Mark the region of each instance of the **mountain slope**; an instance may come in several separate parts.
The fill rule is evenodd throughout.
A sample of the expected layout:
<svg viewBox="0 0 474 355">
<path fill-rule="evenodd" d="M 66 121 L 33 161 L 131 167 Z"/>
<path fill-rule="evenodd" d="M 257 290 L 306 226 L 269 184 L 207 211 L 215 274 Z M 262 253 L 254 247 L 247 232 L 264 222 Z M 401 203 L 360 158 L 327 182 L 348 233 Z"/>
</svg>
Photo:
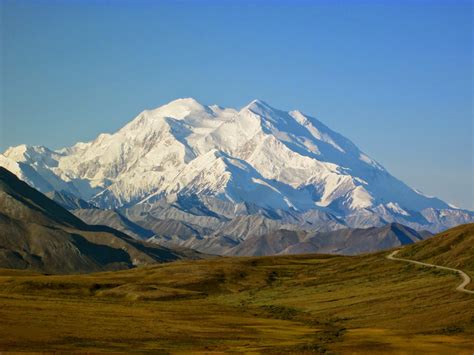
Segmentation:
<svg viewBox="0 0 474 355">
<path fill-rule="evenodd" d="M 155 234 L 151 231 L 146 229 L 131 221 L 115 210 L 103 210 L 95 208 L 82 208 L 71 211 L 74 215 L 90 225 L 104 225 L 120 231 L 137 239 L 147 239 Z"/>
<path fill-rule="evenodd" d="M 341 229 L 325 233 L 317 232 L 279 230 L 260 236 L 251 236 L 235 247 L 231 249 L 226 253 L 227 255 L 254 256 L 284 254 L 306 254 L 311 253 L 334 254 L 353 255 L 389 249 L 399 246 L 418 242 L 431 235 L 428 233 L 420 233 L 412 229 L 398 224 L 394 223 L 379 227 L 375 227 L 364 229 Z"/>
<path fill-rule="evenodd" d="M 87 202 L 82 199 L 77 197 L 69 192 L 65 191 L 58 191 L 53 190 L 44 194 L 49 198 L 57 203 L 69 211 L 79 209 L 91 209 L 98 208 L 93 205 Z"/>
<path fill-rule="evenodd" d="M 339 220 L 336 226 L 363 227 L 378 226 L 389 223 L 402 223 L 415 229 L 436 231 L 461 223 L 474 221 L 474 213 L 454 208 L 439 199 L 421 194 L 394 177 L 378 163 L 369 157 L 348 139 L 333 131 L 315 118 L 297 111 L 283 112 L 257 99 L 239 110 L 203 105 L 192 99 L 179 99 L 156 109 L 144 111 L 114 134 L 101 134 L 93 141 L 54 151 L 41 147 L 21 146 L 9 148 L 0 158 L 0 164 L 43 192 L 64 190 L 101 208 L 153 210 L 156 205 L 172 204 L 184 198 L 208 209 L 209 215 L 220 220 L 237 217 L 249 204 L 256 207 L 246 215 L 269 213 L 278 219 L 282 212 L 299 217 L 313 210 L 326 214 L 326 219 Z M 187 214 L 184 219 L 174 219 L 189 222 Z"/>
<path fill-rule="evenodd" d="M 0 167 L 0 267 L 10 268 L 31 269 L 51 273 L 76 273 L 107 270 L 114 270 L 163 261 L 169 261 L 187 257 L 198 257 L 196 253 L 185 251 L 175 251 L 162 247 L 136 241 L 127 235 L 105 226 L 89 226 L 59 205 L 23 182 L 7 170 Z"/>
<path fill-rule="evenodd" d="M 422 242 L 402 249 L 398 254 L 399 257 L 455 268 L 461 269 L 474 277 L 474 224 L 461 225 L 438 234 L 434 237 Z"/>
</svg>

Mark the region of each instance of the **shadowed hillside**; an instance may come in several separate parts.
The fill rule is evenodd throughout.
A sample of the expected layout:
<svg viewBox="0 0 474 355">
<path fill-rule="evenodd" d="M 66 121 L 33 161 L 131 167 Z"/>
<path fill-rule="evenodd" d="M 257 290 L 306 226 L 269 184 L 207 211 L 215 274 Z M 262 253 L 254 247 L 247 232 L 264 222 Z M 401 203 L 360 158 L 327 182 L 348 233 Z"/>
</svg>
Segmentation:
<svg viewBox="0 0 474 355">
<path fill-rule="evenodd" d="M 332 254 L 353 255 L 390 249 L 396 247 L 418 242 L 430 236 L 430 232 L 419 232 L 405 226 L 395 223 L 391 223 L 384 226 L 380 227 L 350 229 L 346 228 L 328 232 L 313 232 L 301 231 L 279 230 L 265 234 L 261 236 L 252 236 L 246 239 L 241 243 L 228 251 L 227 255 L 255 256 L 285 254 L 296 254 L 315 253 Z"/>
<path fill-rule="evenodd" d="M 177 251 L 147 243 L 137 241 L 125 234 L 109 227 L 88 225 L 56 203 L 18 179 L 8 171 L 0 167 L 0 267 L 8 268 L 29 269 L 51 273 L 76 273 L 109 270 L 118 270 L 151 263 L 176 260 L 185 257 L 198 257 L 198 253 L 181 249 Z"/>
</svg>

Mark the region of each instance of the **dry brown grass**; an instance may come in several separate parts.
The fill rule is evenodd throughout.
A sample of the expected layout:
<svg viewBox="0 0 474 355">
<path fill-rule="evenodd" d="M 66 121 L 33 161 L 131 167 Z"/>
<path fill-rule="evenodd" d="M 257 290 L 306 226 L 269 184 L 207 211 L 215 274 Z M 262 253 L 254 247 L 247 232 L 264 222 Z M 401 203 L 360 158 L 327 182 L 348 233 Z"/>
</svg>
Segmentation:
<svg viewBox="0 0 474 355">
<path fill-rule="evenodd" d="M 23 351 L 57 350 L 112 351 L 136 350 L 174 352 L 188 351 L 327 352 L 402 352 L 472 353 L 474 346 L 474 297 L 453 290 L 459 281 L 455 274 L 388 260 L 381 254 L 347 257 L 313 255 L 249 258 L 230 258 L 172 263 L 125 271 L 73 276 L 47 276 L 18 271 L 4 270 L 0 272 L 0 350 Z"/>
</svg>

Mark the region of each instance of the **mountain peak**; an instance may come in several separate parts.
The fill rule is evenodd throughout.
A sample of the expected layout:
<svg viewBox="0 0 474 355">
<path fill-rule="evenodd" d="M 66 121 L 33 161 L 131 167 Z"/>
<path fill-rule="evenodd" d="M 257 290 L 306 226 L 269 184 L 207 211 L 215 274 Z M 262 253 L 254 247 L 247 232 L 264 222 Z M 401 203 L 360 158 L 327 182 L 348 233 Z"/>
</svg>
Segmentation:
<svg viewBox="0 0 474 355">
<path fill-rule="evenodd" d="M 271 106 L 264 101 L 259 99 L 255 99 L 241 109 L 251 109 L 249 110 L 256 109 L 273 109 Z"/>
<path fill-rule="evenodd" d="M 45 147 L 40 145 L 36 146 L 29 146 L 25 144 L 21 144 L 21 145 L 10 147 L 4 152 L 4 156 L 19 162 L 27 160 L 26 156 L 29 155 L 34 156 L 44 154 L 52 154 L 53 152 L 49 150 L 49 149 Z"/>
<path fill-rule="evenodd" d="M 264 106 L 270 107 L 266 102 L 260 99 L 256 99 L 252 100 L 249 104 L 249 105 L 253 105 Z"/>
<path fill-rule="evenodd" d="M 200 103 L 194 98 L 179 98 L 159 107 L 151 112 L 161 116 L 170 117 L 178 119 L 181 119 L 189 115 L 190 113 L 201 112 L 212 114 L 212 110 L 208 107 Z"/>
<path fill-rule="evenodd" d="M 191 97 L 186 97 L 188 98 L 180 98 L 173 100 L 167 104 L 165 105 L 167 106 L 176 105 L 183 106 L 188 106 L 192 107 L 197 106 L 204 106 L 195 99 Z"/>
<path fill-rule="evenodd" d="M 259 99 L 255 99 L 241 109 L 240 112 L 248 112 L 264 117 L 270 117 L 275 116 L 275 112 L 278 111 L 262 100 Z"/>
<path fill-rule="evenodd" d="M 460 212 L 433 212 L 427 212 L 427 208 L 449 210 L 449 206 L 441 200 L 424 197 L 392 176 L 362 152 L 349 140 L 310 116 L 306 116 L 297 111 L 288 112 L 273 107 L 261 100 L 254 100 L 240 110 L 203 105 L 193 98 L 180 98 L 153 110 L 144 111 L 116 133 L 99 136 L 96 140 L 58 151 L 50 151 L 45 148 L 20 146 L 0 157 L 0 165 L 5 166 L 42 191 L 65 190 L 99 207 L 114 208 L 133 205 L 152 195 L 159 198 L 174 194 L 189 196 L 195 193 L 224 205 L 247 202 L 266 209 L 304 212 L 317 209 L 340 216 L 351 226 L 367 226 L 380 220 L 401 222 L 417 228 L 438 230 L 460 220 L 471 221 L 474 215 Z"/>
</svg>

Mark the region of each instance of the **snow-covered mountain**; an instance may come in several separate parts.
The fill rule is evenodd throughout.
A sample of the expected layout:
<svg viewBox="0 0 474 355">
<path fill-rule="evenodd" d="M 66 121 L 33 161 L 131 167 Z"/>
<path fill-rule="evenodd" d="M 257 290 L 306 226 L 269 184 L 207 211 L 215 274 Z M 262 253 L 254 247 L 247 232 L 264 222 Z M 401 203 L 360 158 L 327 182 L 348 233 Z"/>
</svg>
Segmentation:
<svg viewBox="0 0 474 355">
<path fill-rule="evenodd" d="M 204 105 L 190 98 L 173 101 L 156 109 L 144 111 L 114 134 L 101 134 L 93 141 L 54 151 L 42 146 L 19 146 L 10 148 L 0 155 L 0 164 L 42 192 L 66 191 L 101 208 L 118 208 L 135 221 L 153 216 L 154 220 L 170 219 L 191 224 L 205 230 L 218 230 L 238 216 L 260 215 L 281 225 L 296 225 L 306 229 L 333 229 L 343 227 L 366 227 L 398 222 L 419 229 L 439 230 L 474 220 L 473 212 L 454 208 L 439 199 L 421 194 L 394 177 L 378 163 L 365 154 L 348 139 L 330 129 L 318 120 L 299 111 L 284 112 L 256 99 L 240 110 Z M 321 225 L 331 220 L 330 228 Z"/>
</svg>

